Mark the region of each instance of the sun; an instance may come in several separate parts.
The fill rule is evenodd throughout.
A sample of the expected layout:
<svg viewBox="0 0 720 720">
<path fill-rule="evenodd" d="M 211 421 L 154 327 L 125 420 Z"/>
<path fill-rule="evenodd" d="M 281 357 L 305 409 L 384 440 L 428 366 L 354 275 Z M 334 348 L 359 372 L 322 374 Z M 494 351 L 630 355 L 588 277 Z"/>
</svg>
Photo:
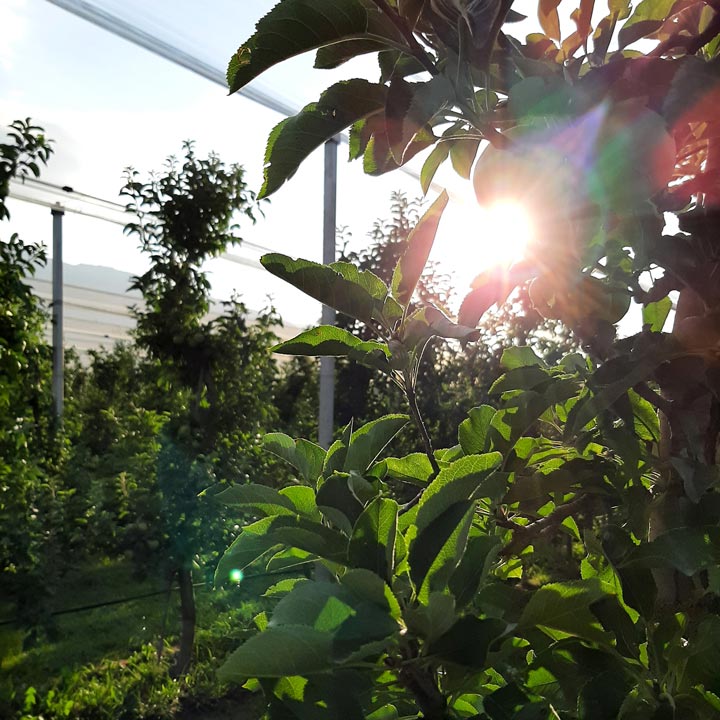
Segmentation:
<svg viewBox="0 0 720 720">
<path fill-rule="evenodd" d="M 460 288 L 466 286 L 482 271 L 496 267 L 506 267 L 524 258 L 529 245 L 533 242 L 535 233 L 531 216 L 521 202 L 511 199 L 499 200 L 488 206 L 478 206 L 474 199 L 466 201 L 451 201 L 446 209 L 440 224 L 433 259 L 437 260 L 444 271 L 454 273 Z"/>
</svg>

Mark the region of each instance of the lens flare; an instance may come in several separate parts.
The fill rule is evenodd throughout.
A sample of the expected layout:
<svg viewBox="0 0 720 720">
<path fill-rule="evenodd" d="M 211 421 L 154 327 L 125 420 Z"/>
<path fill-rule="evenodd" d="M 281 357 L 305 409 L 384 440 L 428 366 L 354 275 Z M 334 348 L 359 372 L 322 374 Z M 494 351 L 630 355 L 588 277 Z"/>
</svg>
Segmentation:
<svg viewBox="0 0 720 720">
<path fill-rule="evenodd" d="M 475 201 L 450 203 L 441 222 L 433 253 L 433 259 L 438 261 L 442 270 L 453 273 L 458 288 L 463 289 L 481 272 L 498 267 L 506 267 L 523 259 L 535 236 L 533 219 L 528 209 L 521 202 L 506 197 L 481 208 Z"/>
</svg>

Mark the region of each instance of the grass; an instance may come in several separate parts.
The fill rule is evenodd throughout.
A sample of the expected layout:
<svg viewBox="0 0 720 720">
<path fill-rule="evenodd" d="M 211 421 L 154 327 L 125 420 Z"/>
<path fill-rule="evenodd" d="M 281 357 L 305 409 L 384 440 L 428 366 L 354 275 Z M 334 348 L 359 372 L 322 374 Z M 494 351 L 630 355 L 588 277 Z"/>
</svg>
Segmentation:
<svg viewBox="0 0 720 720">
<path fill-rule="evenodd" d="M 149 645 L 162 646 L 162 638 L 174 643 L 179 629 L 179 610 L 176 590 L 169 597 L 161 579 L 151 578 L 141 582 L 133 577 L 130 564 L 122 561 L 107 561 L 89 567 L 79 568 L 65 576 L 53 601 L 53 609 L 62 611 L 124 599 L 128 602 L 56 615 L 52 634 L 31 646 L 22 648 L 27 633 L 11 626 L 0 626 L 0 701 L 14 695 L 16 706 L 28 687 L 35 687 L 44 698 L 51 688 L 62 688 L 58 693 L 82 703 L 112 704 L 117 701 L 115 685 L 129 684 L 131 691 L 149 695 L 168 712 L 163 717 L 172 717 L 183 707 L 203 706 L 213 708 L 207 717 L 258 718 L 257 700 L 221 687 L 215 678 L 215 671 L 222 657 L 238 645 L 246 625 L 259 608 L 258 599 L 267 586 L 280 578 L 251 578 L 236 587 L 221 592 L 196 588 L 198 624 L 196 638 L 198 658 L 194 671 L 181 686 L 173 686 L 167 675 L 168 653 L 172 654 L 172 646 L 164 649 L 165 660 L 158 664 Z M 0 619 L 13 616 L 13 609 L 7 600 L 0 602 Z M 134 681 L 145 672 L 141 688 Z M 90 713 L 76 717 L 106 717 Z M 44 717 L 63 717 L 45 711 Z M 132 717 L 145 717 L 139 709 Z M 153 704 L 153 716 L 161 717 Z M 152 593 L 157 595 L 130 599 Z M 229 691 L 230 696 L 218 702 Z"/>
<path fill-rule="evenodd" d="M 167 601 L 167 593 L 94 609 L 64 613 L 54 617 L 54 626 L 46 642 L 39 642 L 23 651 L 3 658 L 0 673 L 11 673 L 17 679 L 51 678 L 75 667 L 109 658 L 119 658 L 160 636 Z M 163 590 L 162 583 L 152 577 L 142 582 L 132 577 L 130 565 L 122 562 L 106 562 L 94 566 L 77 569 L 65 575 L 52 604 L 54 611 L 63 611 L 133 597 Z M 27 636 L 28 632 L 15 629 L 13 633 Z M 168 618 L 175 615 L 176 608 L 169 608 Z"/>
</svg>

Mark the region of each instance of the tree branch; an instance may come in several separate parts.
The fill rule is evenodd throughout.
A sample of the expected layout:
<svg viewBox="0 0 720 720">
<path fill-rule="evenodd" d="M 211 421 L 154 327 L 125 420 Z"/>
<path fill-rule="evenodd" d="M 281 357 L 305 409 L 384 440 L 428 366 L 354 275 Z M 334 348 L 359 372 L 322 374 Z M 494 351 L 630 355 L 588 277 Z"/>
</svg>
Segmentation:
<svg viewBox="0 0 720 720">
<path fill-rule="evenodd" d="M 571 516 L 585 505 L 588 499 L 587 495 L 582 495 L 557 508 L 550 514 L 526 526 L 519 525 L 509 520 L 498 521 L 498 525 L 513 530 L 513 538 L 503 549 L 501 554 L 505 557 L 517 555 L 537 538 L 560 525 L 566 518 Z"/>
<path fill-rule="evenodd" d="M 664 398 L 658 393 L 650 388 L 644 381 L 634 386 L 633 389 L 638 395 L 647 401 L 656 408 L 661 411 L 667 416 L 672 412 L 672 402 Z"/>
</svg>

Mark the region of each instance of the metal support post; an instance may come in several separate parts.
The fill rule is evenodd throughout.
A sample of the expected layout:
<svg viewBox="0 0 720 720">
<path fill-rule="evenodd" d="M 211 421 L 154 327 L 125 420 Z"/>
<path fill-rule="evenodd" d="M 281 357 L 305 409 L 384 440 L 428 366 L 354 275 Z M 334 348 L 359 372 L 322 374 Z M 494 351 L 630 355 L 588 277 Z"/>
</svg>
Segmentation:
<svg viewBox="0 0 720 720">
<path fill-rule="evenodd" d="M 53 356 L 52 382 L 53 406 L 55 416 L 59 421 L 63 416 L 64 397 L 64 359 L 63 336 L 63 264 L 62 241 L 62 221 L 65 210 L 52 208 L 51 212 L 53 219 L 53 247 L 52 270 L 52 334 Z"/>
<path fill-rule="evenodd" d="M 336 214 L 337 192 L 337 150 L 338 140 L 334 138 L 325 143 L 324 152 L 324 207 L 323 230 L 323 263 L 327 264 L 336 261 Z M 332 442 L 334 422 L 334 388 L 335 360 L 331 357 L 322 357 L 320 363 L 318 438 L 321 446 L 327 449 Z M 335 310 L 323 304 L 322 309 L 322 325 L 332 325 L 335 320 Z"/>
</svg>

